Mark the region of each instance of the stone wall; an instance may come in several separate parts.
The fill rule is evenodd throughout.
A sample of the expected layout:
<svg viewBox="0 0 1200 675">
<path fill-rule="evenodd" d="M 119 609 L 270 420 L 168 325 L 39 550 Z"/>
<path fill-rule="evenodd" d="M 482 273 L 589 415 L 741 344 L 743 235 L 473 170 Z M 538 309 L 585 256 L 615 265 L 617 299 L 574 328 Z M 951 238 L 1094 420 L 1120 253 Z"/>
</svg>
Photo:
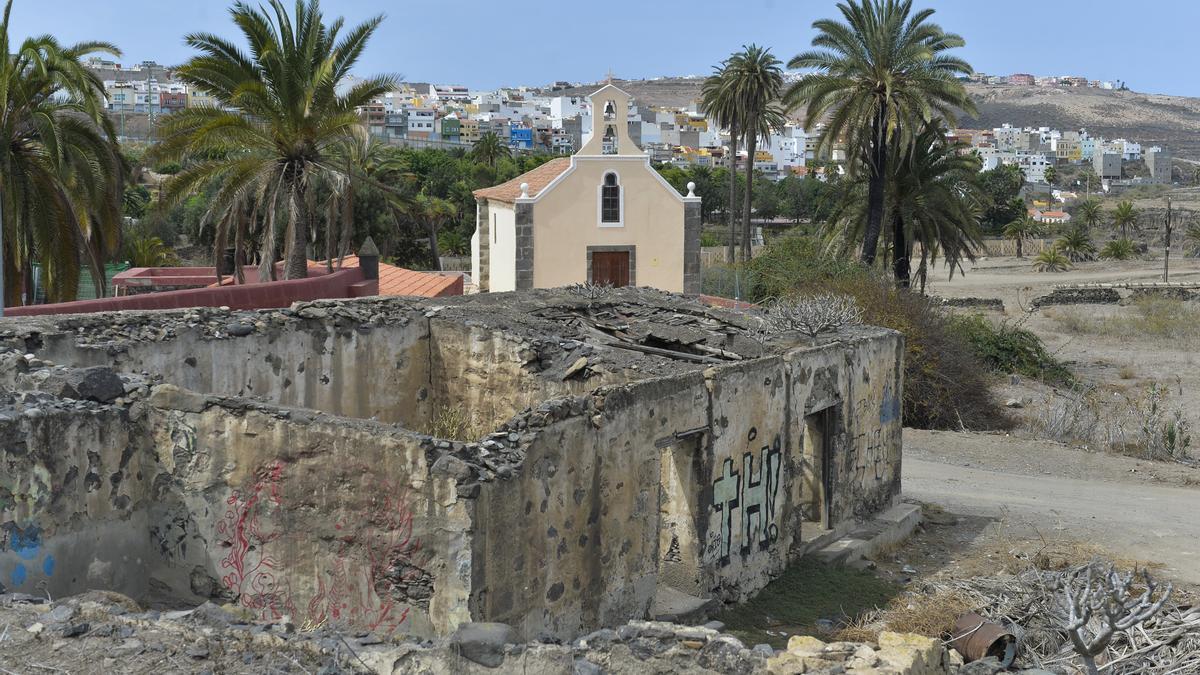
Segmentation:
<svg viewBox="0 0 1200 675">
<path fill-rule="evenodd" d="M 155 457 L 138 421 L 121 407 L 62 400 L 42 394 L 20 394 L 14 405 L 0 406 L 0 585 L 12 590 L 59 595 L 90 587 L 102 587 L 144 597 L 158 558 L 148 536 L 149 513 L 159 498 Z"/>
<path fill-rule="evenodd" d="M 511 624 L 523 638 L 568 637 L 647 615 L 661 592 L 727 602 L 738 602 L 761 588 L 802 553 L 807 528 L 834 529 L 882 511 L 899 491 L 902 338 L 894 332 L 865 327 L 842 333 L 817 346 L 746 346 L 737 317 L 646 292 L 626 290 L 608 305 L 534 294 L 483 301 L 315 303 L 280 312 L 232 313 L 218 310 L 29 320 L 0 325 L 0 444 L 0 581 L 22 592 L 70 593 L 108 587 L 142 599 L 233 602 L 261 619 L 425 636 L 445 634 L 467 620 Z M 414 433 L 442 408 L 465 412 L 490 432 L 471 442 Z"/>
</svg>

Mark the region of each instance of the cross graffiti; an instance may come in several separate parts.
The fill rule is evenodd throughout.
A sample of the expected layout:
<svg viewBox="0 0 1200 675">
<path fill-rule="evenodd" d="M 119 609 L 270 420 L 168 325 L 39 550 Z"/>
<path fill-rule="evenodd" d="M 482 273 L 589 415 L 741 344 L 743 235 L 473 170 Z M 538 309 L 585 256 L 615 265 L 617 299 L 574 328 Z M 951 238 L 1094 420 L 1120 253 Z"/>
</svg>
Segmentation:
<svg viewBox="0 0 1200 675">
<path fill-rule="evenodd" d="M 728 564 L 733 550 L 735 532 L 740 542 L 740 553 L 748 556 L 756 547 L 762 551 L 778 539 L 779 529 L 776 519 L 782 460 L 781 438 L 777 435 L 769 445 L 764 445 L 759 449 L 756 473 L 754 451 L 749 451 L 742 454 L 740 471 L 734 470 L 734 458 L 725 458 L 720 476 L 713 483 L 713 508 L 720 513 L 720 544 L 721 564 Z M 748 436 L 748 443 L 757 439 L 757 430 L 752 428 Z"/>
</svg>

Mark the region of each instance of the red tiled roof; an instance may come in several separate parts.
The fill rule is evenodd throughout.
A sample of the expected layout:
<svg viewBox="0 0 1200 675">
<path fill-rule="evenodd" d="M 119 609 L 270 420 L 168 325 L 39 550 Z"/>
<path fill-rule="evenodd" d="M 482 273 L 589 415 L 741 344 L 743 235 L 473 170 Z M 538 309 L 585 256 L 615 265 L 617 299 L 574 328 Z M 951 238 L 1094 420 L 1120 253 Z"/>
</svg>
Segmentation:
<svg viewBox="0 0 1200 675">
<path fill-rule="evenodd" d="M 528 197 L 535 197 L 556 178 L 570 167 L 570 158 L 556 158 L 528 172 L 499 185 L 474 191 L 475 198 L 485 198 L 504 202 L 513 203 L 521 194 L 520 185 L 528 182 Z"/>
<path fill-rule="evenodd" d="M 454 275 L 414 271 L 380 262 L 379 267 L 379 296 L 400 296 L 439 297 L 451 295 L 462 295 L 463 280 L 461 275 Z M 346 256 L 343 263 L 343 267 L 359 267 L 358 256 Z"/>
</svg>

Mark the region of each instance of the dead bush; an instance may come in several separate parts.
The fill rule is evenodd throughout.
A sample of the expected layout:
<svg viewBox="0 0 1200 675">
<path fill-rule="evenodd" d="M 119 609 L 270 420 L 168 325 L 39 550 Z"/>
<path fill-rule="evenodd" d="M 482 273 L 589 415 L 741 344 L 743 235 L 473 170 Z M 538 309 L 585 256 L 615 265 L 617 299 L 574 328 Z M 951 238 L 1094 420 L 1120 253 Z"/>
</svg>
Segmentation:
<svg viewBox="0 0 1200 675">
<path fill-rule="evenodd" d="M 942 639 L 952 634 L 956 620 L 962 615 L 975 609 L 970 599 L 963 593 L 951 589 L 927 594 L 908 594 L 895 598 L 882 610 L 864 615 L 843 629 L 835 639 L 842 641 L 876 642 L 880 632 L 886 631 L 917 634 Z"/>
</svg>

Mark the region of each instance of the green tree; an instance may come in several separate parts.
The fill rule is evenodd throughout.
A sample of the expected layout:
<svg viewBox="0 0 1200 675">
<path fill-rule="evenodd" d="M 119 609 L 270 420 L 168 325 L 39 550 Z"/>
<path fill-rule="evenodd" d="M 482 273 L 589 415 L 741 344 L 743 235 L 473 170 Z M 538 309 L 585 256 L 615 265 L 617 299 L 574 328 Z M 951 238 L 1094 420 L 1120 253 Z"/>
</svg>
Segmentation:
<svg viewBox="0 0 1200 675">
<path fill-rule="evenodd" d="M 1133 258 L 1136 254 L 1135 246 L 1132 241 L 1126 238 L 1109 241 L 1101 250 L 1099 254 L 1100 258 L 1108 260 L 1127 260 Z"/>
<path fill-rule="evenodd" d="M 1131 202 L 1126 200 L 1118 203 L 1112 214 L 1114 227 L 1121 231 L 1121 239 L 1129 240 L 1129 229 L 1136 226 L 1140 213 L 1136 210 Z"/>
<path fill-rule="evenodd" d="M 1019 196 L 1025 181 L 1024 176 L 1019 167 L 1012 165 L 1000 165 L 993 169 L 981 172 L 977 179 L 988 199 L 988 204 L 982 219 L 984 229 L 997 234 L 1009 223 L 1023 215 L 1026 210 L 1024 200 Z"/>
<path fill-rule="evenodd" d="M 975 250 L 981 244 L 979 220 L 986 197 L 977 180 L 979 161 L 975 156 L 963 152 L 964 145 L 946 143 L 946 127 L 937 122 L 929 125 L 906 146 L 897 145 L 889 153 L 888 186 L 886 211 L 890 218 L 889 236 L 894 278 L 899 288 L 910 286 L 910 260 L 913 244 L 920 243 L 922 256 L 919 274 L 923 286 L 928 265 L 942 255 L 953 275 L 955 269 L 961 271 L 963 260 L 973 260 Z M 858 176 L 853 187 L 845 191 L 835 222 L 827 230 L 828 234 L 840 238 L 846 248 L 857 245 L 866 230 L 868 213 L 864 194 L 869 190 L 867 177 Z"/>
<path fill-rule="evenodd" d="M 747 152 L 745 167 L 746 194 L 743 204 L 743 218 L 741 239 L 742 261 L 748 261 L 751 257 L 751 216 L 753 197 L 753 181 L 755 156 L 759 139 L 769 137 L 773 130 L 782 129 L 786 120 L 779 99 L 783 91 L 784 82 L 781 62 L 766 48 L 751 44 L 731 56 L 726 67 L 731 95 L 739 110 L 739 128 L 745 141 Z"/>
<path fill-rule="evenodd" d="M 946 52 L 965 44 L 962 38 L 929 21 L 934 10 L 912 11 L 912 0 L 848 0 L 837 5 L 845 21 L 819 20 L 812 25 L 817 32 L 812 44 L 815 49 L 799 54 L 788 63 L 789 69 L 815 69 L 788 90 L 786 99 L 791 107 L 805 106 L 805 128 L 814 128 L 818 120 L 829 119 L 818 144 L 827 149 L 844 137 L 851 169 L 864 164 L 868 178 L 867 217 L 861 260 L 873 265 L 883 224 L 889 148 L 896 133 L 903 142 L 920 132 L 920 125 L 938 114 L 952 124 L 957 110 L 974 113 L 975 107 L 958 77 L 973 72 L 968 63 Z"/>
<path fill-rule="evenodd" d="M 701 89 L 699 110 L 714 121 L 719 127 L 728 130 L 730 135 L 729 176 L 729 187 L 726 214 L 729 232 L 726 261 L 731 264 L 735 261 L 735 254 L 737 226 L 736 204 L 737 192 L 737 182 L 736 161 L 740 129 L 739 118 L 741 111 L 734 95 L 733 73 L 729 58 L 714 68 L 714 73 L 705 79 Z"/>
<path fill-rule="evenodd" d="M 343 33 L 344 23 L 340 18 L 326 25 L 318 0 L 297 0 L 293 17 L 289 15 L 281 0 L 270 0 L 268 7 L 257 8 L 239 0 L 229 11 L 249 46 L 248 55 L 236 44 L 213 34 L 195 32 L 185 37 L 187 44 L 200 52 L 177 70 L 177 76 L 187 84 L 210 93 L 222 107 L 193 107 L 165 116 L 158 130 L 161 141 L 151 152 L 153 162 L 181 161 L 188 165 L 166 183 L 166 196 L 177 201 L 212 179 L 221 185 L 208 208 L 207 217 L 214 222 L 232 218 L 250 208 L 265 215 L 260 279 L 274 278 L 277 225 L 285 225 L 285 276 L 289 279 L 307 277 L 307 245 L 317 211 L 313 186 L 323 177 L 344 174 L 345 169 L 331 160 L 333 148 L 353 136 L 367 133 L 356 109 L 396 87 L 396 78 L 385 76 L 366 78 L 339 92 L 383 18 L 379 15 Z"/>
<path fill-rule="evenodd" d="M 438 239 L 440 228 L 457 216 L 457 210 L 454 204 L 445 199 L 424 194 L 418 194 L 408 207 L 408 212 L 426 228 L 428 235 L 432 270 L 441 270 L 440 252 Z"/>
<path fill-rule="evenodd" d="M 103 257 L 116 251 L 119 244 L 125 165 L 116 142 L 116 134 L 104 113 L 103 83 L 81 63 L 86 54 L 121 54 L 113 45 L 101 41 L 62 45 L 46 34 L 12 45 L 9 34 L 12 0 L 7 1 L 0 26 L 0 262 L 0 308 L 19 304 L 32 290 L 32 264 L 39 261 L 45 273 L 47 296 L 52 303 L 76 298 L 81 256 L 89 263 L 98 295 L 104 294 Z"/>
<path fill-rule="evenodd" d="M 1097 250 L 1086 230 L 1081 226 L 1076 226 L 1067 231 L 1055 242 L 1054 247 L 1067 257 L 1073 263 L 1094 259 Z"/>
<path fill-rule="evenodd" d="M 1044 250 L 1037 255 L 1034 260 L 1034 270 L 1040 272 L 1064 272 L 1071 267 L 1071 263 L 1068 257 L 1062 252 L 1055 247 L 1051 247 Z"/>
<path fill-rule="evenodd" d="M 1090 232 L 1100 221 L 1102 214 L 1102 209 L 1099 200 L 1093 199 L 1088 199 L 1078 204 L 1076 208 L 1076 217 L 1080 218 Z"/>
<path fill-rule="evenodd" d="M 496 133 L 490 131 L 482 134 L 473 146 L 469 154 L 472 159 L 494 168 L 500 159 L 510 157 L 511 153 L 510 149 Z"/>
<path fill-rule="evenodd" d="M 1026 214 L 1021 217 L 1013 221 L 1006 225 L 1003 231 L 1003 235 L 1007 238 L 1014 240 L 1016 244 L 1016 254 L 1018 258 L 1023 258 L 1023 241 L 1027 239 L 1031 239 L 1041 235 L 1043 230 L 1041 223 L 1034 219 L 1031 215 Z"/>
</svg>

